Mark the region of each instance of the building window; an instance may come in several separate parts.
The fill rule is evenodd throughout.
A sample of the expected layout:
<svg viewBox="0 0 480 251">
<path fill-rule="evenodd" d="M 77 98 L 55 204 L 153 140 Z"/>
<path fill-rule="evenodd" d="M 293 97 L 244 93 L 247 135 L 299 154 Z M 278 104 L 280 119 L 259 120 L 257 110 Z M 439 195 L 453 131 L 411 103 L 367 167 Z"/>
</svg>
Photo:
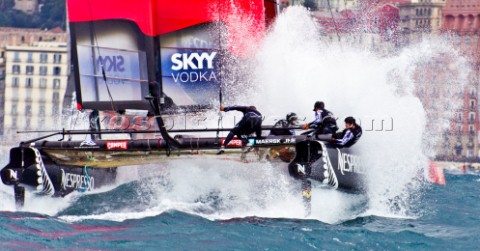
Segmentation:
<svg viewBox="0 0 480 251">
<path fill-rule="evenodd" d="M 30 118 L 26 118 L 25 124 L 25 128 L 28 129 L 30 128 L 31 123 L 31 119 Z"/>
<path fill-rule="evenodd" d="M 33 53 L 29 52 L 27 55 L 27 62 L 32 63 L 33 61 Z"/>
<path fill-rule="evenodd" d="M 20 74 L 20 66 L 18 65 L 12 65 L 12 73 L 15 74 Z"/>
<path fill-rule="evenodd" d="M 54 92 L 53 95 L 53 101 L 58 101 L 59 99 L 59 93 L 58 92 Z"/>
<path fill-rule="evenodd" d="M 470 102 L 470 107 L 473 111 L 475 108 L 475 102 L 476 101 L 472 100 Z"/>
<path fill-rule="evenodd" d="M 12 87 L 18 87 L 19 85 L 19 78 L 17 77 L 12 77 Z"/>
<path fill-rule="evenodd" d="M 32 91 L 30 90 L 26 90 L 26 101 L 31 101 L 32 99 Z"/>
<path fill-rule="evenodd" d="M 40 61 L 41 63 L 45 63 L 48 62 L 48 54 L 46 53 L 41 53 L 40 56 Z"/>
<path fill-rule="evenodd" d="M 54 67 L 53 72 L 54 75 L 56 76 L 60 75 L 61 71 L 61 68 L 59 67 Z"/>
<path fill-rule="evenodd" d="M 44 76 L 47 75 L 47 67 L 45 66 L 40 66 L 40 75 Z"/>
<path fill-rule="evenodd" d="M 34 71 L 34 67 L 32 66 L 26 66 L 26 74 L 28 75 L 32 75 Z"/>
<path fill-rule="evenodd" d="M 458 113 L 458 122 L 461 123 L 462 121 L 462 114 L 460 113 Z"/>
<path fill-rule="evenodd" d="M 59 89 L 60 87 L 60 79 L 54 79 L 53 82 L 53 89 Z"/>
<path fill-rule="evenodd" d="M 39 115 L 41 116 L 45 116 L 45 112 L 46 108 L 45 110 L 45 105 L 40 105 L 39 108 Z"/>
<path fill-rule="evenodd" d="M 31 115 L 32 111 L 32 108 L 30 104 L 29 104 L 25 106 L 25 115 Z"/>
<path fill-rule="evenodd" d="M 61 54 L 54 54 L 54 63 L 61 63 Z"/>
<path fill-rule="evenodd" d="M 17 105 L 15 104 L 13 104 L 11 108 L 11 113 L 12 115 L 16 115 L 17 113 Z"/>
<path fill-rule="evenodd" d="M 470 123 L 474 123 L 475 119 L 475 113 L 470 113 L 470 119 L 469 117 Z"/>
<path fill-rule="evenodd" d="M 39 86 L 40 88 L 45 89 L 47 85 L 47 79 L 45 78 L 40 78 L 39 82 Z"/>
<path fill-rule="evenodd" d="M 13 61 L 16 62 L 20 62 L 19 52 L 14 52 L 14 56 Z"/>
<path fill-rule="evenodd" d="M 52 108 L 52 115 L 54 115 L 54 116 L 59 114 L 59 106 L 55 104 L 54 104 Z"/>
<path fill-rule="evenodd" d="M 467 35 L 465 37 L 465 43 L 466 45 L 470 45 L 470 37 L 471 36 Z"/>
<path fill-rule="evenodd" d="M 31 78 L 26 78 L 26 88 L 31 88 L 33 83 L 33 79 Z"/>
</svg>

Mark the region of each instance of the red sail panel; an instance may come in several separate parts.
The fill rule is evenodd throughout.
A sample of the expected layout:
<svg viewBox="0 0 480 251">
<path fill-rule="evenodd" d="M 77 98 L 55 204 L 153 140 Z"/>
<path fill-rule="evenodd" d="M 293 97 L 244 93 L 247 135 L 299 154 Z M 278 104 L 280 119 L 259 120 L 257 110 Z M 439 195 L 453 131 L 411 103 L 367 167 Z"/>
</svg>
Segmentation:
<svg viewBox="0 0 480 251">
<path fill-rule="evenodd" d="M 264 15 L 263 0 L 237 0 L 233 1 L 205 0 L 138 0 L 134 1 L 128 0 L 68 0 L 68 13 L 70 22 L 81 22 L 101 20 L 123 19 L 132 21 L 136 23 L 144 34 L 150 36 L 156 36 L 168 33 L 202 23 L 221 20 L 227 23 L 230 15 L 238 13 L 239 9 L 244 14 L 248 14 L 254 21 L 256 26 L 260 28 L 264 26 Z"/>
</svg>

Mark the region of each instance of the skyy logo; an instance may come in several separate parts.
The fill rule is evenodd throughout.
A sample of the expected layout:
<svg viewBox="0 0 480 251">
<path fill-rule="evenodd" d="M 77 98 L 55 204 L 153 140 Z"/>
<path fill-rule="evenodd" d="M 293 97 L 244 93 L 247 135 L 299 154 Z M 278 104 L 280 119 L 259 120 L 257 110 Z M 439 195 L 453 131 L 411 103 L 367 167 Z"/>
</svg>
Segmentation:
<svg viewBox="0 0 480 251">
<path fill-rule="evenodd" d="M 209 69 L 213 69 L 213 61 L 217 53 L 218 52 L 207 53 L 205 52 L 200 54 L 198 53 L 176 53 L 172 55 L 171 59 L 173 64 L 172 66 L 172 70 L 177 71 L 182 69 L 185 70 L 198 70 L 196 69 L 202 70 L 205 66 Z"/>
<path fill-rule="evenodd" d="M 214 71 L 214 60 L 218 52 L 213 52 L 209 53 L 207 52 L 199 53 L 195 52 L 193 53 L 174 53 L 171 57 L 172 66 L 171 67 L 172 71 L 171 75 L 176 83 L 180 82 L 185 83 L 206 82 L 215 81 L 217 80 L 216 74 Z"/>
<path fill-rule="evenodd" d="M 106 72 L 124 72 L 125 70 L 124 65 L 125 61 L 123 56 L 119 55 L 117 56 L 99 56 L 96 61 L 96 65 L 97 65 L 99 71 L 102 71 L 102 65 Z"/>
</svg>

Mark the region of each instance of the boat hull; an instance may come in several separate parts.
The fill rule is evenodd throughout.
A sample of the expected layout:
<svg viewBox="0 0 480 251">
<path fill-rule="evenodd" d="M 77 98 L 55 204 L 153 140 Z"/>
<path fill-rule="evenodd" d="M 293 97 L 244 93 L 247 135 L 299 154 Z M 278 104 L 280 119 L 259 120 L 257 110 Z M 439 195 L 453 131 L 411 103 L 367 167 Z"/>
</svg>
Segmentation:
<svg viewBox="0 0 480 251">
<path fill-rule="evenodd" d="M 314 140 L 305 140 L 296 144 L 296 155 L 289 165 L 289 172 L 294 178 L 305 180 L 314 180 L 333 187 L 339 189 L 355 192 L 363 191 L 365 188 L 364 184 L 365 168 L 364 163 L 354 148 L 339 148 L 322 141 Z"/>
</svg>

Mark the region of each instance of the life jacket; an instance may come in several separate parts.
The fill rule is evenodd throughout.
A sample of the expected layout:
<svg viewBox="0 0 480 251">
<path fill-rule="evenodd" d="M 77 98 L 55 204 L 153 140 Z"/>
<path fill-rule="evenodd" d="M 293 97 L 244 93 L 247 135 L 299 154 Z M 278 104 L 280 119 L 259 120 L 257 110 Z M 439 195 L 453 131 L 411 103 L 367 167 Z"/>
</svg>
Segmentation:
<svg viewBox="0 0 480 251">
<path fill-rule="evenodd" d="M 283 119 L 277 121 L 274 126 L 275 128 L 270 131 L 270 135 L 278 135 L 276 136 L 283 135 L 293 135 L 295 134 L 293 130 L 287 129 L 290 125 L 287 120 Z"/>
<path fill-rule="evenodd" d="M 357 124 L 355 124 L 355 128 L 350 129 L 346 129 L 351 131 L 353 135 L 353 138 L 344 145 L 345 147 L 349 147 L 353 145 L 359 140 L 362 135 L 362 128 Z M 344 130 L 344 135 L 346 131 L 347 130 Z"/>
<path fill-rule="evenodd" d="M 329 128 L 334 132 L 338 130 L 338 126 L 337 126 L 335 117 L 334 117 L 333 113 L 325 109 L 323 109 L 321 113 L 322 120 L 321 125 L 324 128 Z"/>
</svg>

